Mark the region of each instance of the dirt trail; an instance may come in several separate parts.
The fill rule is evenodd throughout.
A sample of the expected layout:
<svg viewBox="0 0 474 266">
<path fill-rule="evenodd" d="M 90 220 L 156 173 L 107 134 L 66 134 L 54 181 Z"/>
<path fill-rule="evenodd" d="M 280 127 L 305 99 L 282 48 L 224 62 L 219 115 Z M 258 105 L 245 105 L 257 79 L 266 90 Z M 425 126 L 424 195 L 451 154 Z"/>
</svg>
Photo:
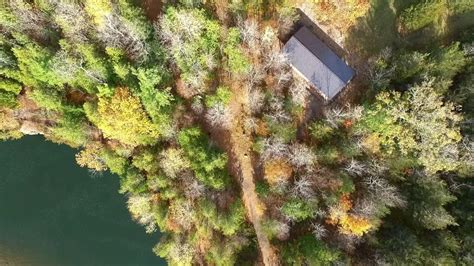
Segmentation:
<svg viewBox="0 0 474 266">
<path fill-rule="evenodd" d="M 260 249 L 264 264 L 270 266 L 279 265 L 279 260 L 274 249 L 267 236 L 262 229 L 262 222 L 264 218 L 265 205 L 259 200 L 256 190 L 254 179 L 254 172 L 251 157 L 251 148 L 252 142 L 250 136 L 245 131 L 243 127 L 246 111 L 248 105 L 247 101 L 242 99 L 247 99 L 245 92 L 234 90 L 234 95 L 240 95 L 239 99 L 235 99 L 231 107 L 235 119 L 231 135 L 232 152 L 234 153 L 236 161 L 235 162 L 239 167 L 240 179 L 242 190 L 242 196 L 248 218 L 254 226 Z"/>
</svg>

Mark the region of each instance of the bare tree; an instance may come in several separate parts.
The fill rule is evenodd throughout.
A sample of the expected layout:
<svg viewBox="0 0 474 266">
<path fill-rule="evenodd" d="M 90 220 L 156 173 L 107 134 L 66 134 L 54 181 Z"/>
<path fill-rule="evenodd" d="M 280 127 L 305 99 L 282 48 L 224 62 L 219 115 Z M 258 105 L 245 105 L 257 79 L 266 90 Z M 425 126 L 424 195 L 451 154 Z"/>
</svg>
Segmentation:
<svg viewBox="0 0 474 266">
<path fill-rule="evenodd" d="M 260 113 L 261 109 L 262 110 L 264 103 L 264 94 L 260 91 L 261 90 L 256 88 L 251 90 L 250 90 L 248 98 L 249 106 L 251 113 L 254 114 Z"/>
<path fill-rule="evenodd" d="M 251 19 L 244 20 L 240 19 L 239 19 L 238 23 L 238 27 L 241 33 L 242 39 L 252 51 L 259 47 L 257 47 L 259 43 L 259 34 L 260 36 L 258 24 L 255 20 Z"/>
<path fill-rule="evenodd" d="M 55 19 L 56 23 L 60 25 L 62 29 L 64 34 L 69 38 L 74 41 L 81 42 L 85 42 L 89 40 L 88 33 L 92 30 L 92 26 L 89 20 L 85 11 L 77 4 L 68 1 L 50 0 L 50 2 L 54 5 L 55 9 Z"/>
<path fill-rule="evenodd" d="M 181 240 L 176 241 L 176 242 L 172 247 L 169 253 L 169 255 L 171 259 L 174 263 L 176 265 L 192 265 L 194 255 L 196 252 L 195 248 L 188 243 L 186 239 L 182 238 Z"/>
<path fill-rule="evenodd" d="M 190 164 L 189 160 L 184 156 L 184 152 L 180 149 L 174 148 L 168 148 L 160 153 L 160 164 L 159 162 L 160 167 L 163 171 L 169 178 L 173 179 L 177 178 L 179 174 L 189 168 Z"/>
<path fill-rule="evenodd" d="M 352 212 L 360 217 L 370 218 L 374 217 L 377 213 L 378 208 L 377 207 L 378 203 L 381 203 L 376 201 L 372 196 L 368 196 L 361 199 L 358 199 L 354 205 Z"/>
<path fill-rule="evenodd" d="M 289 62 L 288 55 L 285 53 L 279 50 L 270 50 L 265 56 L 265 69 L 275 71 L 279 71 L 284 70 L 289 68 Z"/>
<path fill-rule="evenodd" d="M 156 226 L 155 217 L 151 207 L 150 196 L 138 195 L 131 195 L 127 202 L 128 208 L 133 217 L 137 222 L 146 227 L 147 234 L 156 231 L 157 227 Z"/>
<path fill-rule="evenodd" d="M 289 90 L 291 97 L 292 101 L 296 104 L 303 107 L 310 94 L 307 83 L 303 80 L 299 78 L 295 79 L 294 78 L 294 83 L 290 86 Z"/>
<path fill-rule="evenodd" d="M 254 87 L 254 86 L 259 84 L 262 83 L 263 79 L 264 79 L 266 74 L 264 70 L 258 65 L 252 65 L 250 71 L 248 71 L 247 75 L 245 75 L 246 82 L 246 86 L 250 88 Z"/>
<path fill-rule="evenodd" d="M 176 200 L 171 203 L 169 211 L 173 221 L 175 221 L 182 229 L 187 230 L 191 229 L 193 222 L 194 213 L 194 209 L 190 201 L 186 200 Z"/>
<path fill-rule="evenodd" d="M 372 175 L 381 176 L 385 174 L 389 169 L 388 167 L 378 160 L 374 160 L 376 159 L 372 160 L 371 161 L 369 165 L 369 170 Z"/>
<path fill-rule="evenodd" d="M 202 196 L 205 192 L 205 186 L 197 181 L 196 178 L 193 177 L 191 173 L 190 173 L 183 178 L 184 186 L 184 193 L 188 199 L 194 200 Z"/>
<path fill-rule="evenodd" d="M 326 236 L 328 231 L 322 224 L 315 222 L 314 221 L 311 225 L 312 232 L 315 237 L 315 238 L 320 240 Z"/>
<path fill-rule="evenodd" d="M 372 194 L 375 200 L 377 200 L 390 207 L 399 207 L 403 206 L 407 203 L 400 194 L 397 188 L 389 183 L 387 180 L 376 176 L 368 176 L 363 179 L 364 184 L 367 188 Z"/>
<path fill-rule="evenodd" d="M 354 159 L 350 159 L 352 160 L 346 165 L 347 166 L 343 169 L 347 172 L 352 175 L 356 176 L 360 176 L 367 172 L 367 166 L 364 164 Z"/>
<path fill-rule="evenodd" d="M 281 69 L 283 70 L 279 71 L 275 74 L 277 79 L 277 84 L 280 86 L 285 86 L 289 84 L 293 79 L 294 77 L 292 71 L 291 73 L 291 69 Z"/>
<path fill-rule="evenodd" d="M 283 143 L 280 139 L 276 138 L 269 138 L 264 141 L 262 156 L 263 160 L 265 161 L 269 159 L 276 158 L 285 158 L 287 157 L 289 153 L 289 149 L 287 144 Z"/>
<path fill-rule="evenodd" d="M 149 48 L 145 42 L 142 35 L 141 37 L 134 26 L 129 22 L 125 20 L 116 13 L 113 13 L 105 15 L 104 20 L 104 24 L 98 28 L 100 39 L 109 46 L 119 48 L 125 51 L 129 57 L 133 60 L 138 61 L 143 61 L 147 59 L 149 52 Z"/>
<path fill-rule="evenodd" d="M 254 117 L 246 117 L 244 121 L 244 127 L 245 131 L 249 132 L 253 132 L 257 129 L 257 125 L 256 121 Z"/>
<path fill-rule="evenodd" d="M 312 168 L 314 165 L 316 160 L 316 156 L 314 154 L 307 146 L 303 144 L 296 143 L 290 146 L 290 153 L 289 160 L 291 164 L 292 164 L 299 169 L 304 168 L 309 171 L 313 170 Z"/>
<path fill-rule="evenodd" d="M 292 121 L 292 117 L 290 113 L 284 108 L 284 96 L 281 94 L 273 94 L 268 100 L 268 105 L 266 106 L 268 111 L 266 115 L 269 118 L 275 121 L 280 122 L 290 122 Z"/>
<path fill-rule="evenodd" d="M 206 116 L 207 121 L 213 126 L 219 126 L 225 129 L 229 129 L 232 124 L 232 116 L 228 107 L 227 107 L 222 104 L 216 104 L 216 105 L 208 110 Z"/>
<path fill-rule="evenodd" d="M 313 198 L 315 195 L 313 188 L 312 188 L 314 184 L 313 183 L 308 177 L 304 176 L 294 182 L 294 184 L 292 188 L 292 191 L 294 195 L 305 199 Z"/>
<path fill-rule="evenodd" d="M 471 56 L 474 55 L 474 41 L 470 43 L 467 43 L 463 44 L 463 48 L 462 46 L 464 52 L 467 56 Z"/>
<path fill-rule="evenodd" d="M 277 233 L 276 237 L 280 240 L 286 240 L 289 238 L 290 234 L 290 226 L 287 224 L 289 223 L 279 222 L 278 229 L 277 228 Z"/>
<path fill-rule="evenodd" d="M 295 8 L 291 8 L 290 7 L 286 8 L 281 8 L 280 10 L 278 19 L 279 31 L 285 34 L 291 31 L 291 30 L 295 25 L 299 18 Z"/>
<path fill-rule="evenodd" d="M 333 107 L 335 108 L 331 108 L 325 112 L 326 120 L 330 126 L 334 128 L 338 128 L 342 121 L 348 118 L 350 118 L 350 115 L 348 111 L 343 108 L 339 107 Z"/>
<path fill-rule="evenodd" d="M 189 12 L 175 12 L 175 20 L 170 20 L 163 17 L 160 20 L 155 26 L 160 29 L 156 31 L 159 32 L 162 40 L 167 43 L 174 46 L 180 43 L 182 43 L 187 39 L 195 39 L 199 37 L 203 31 L 204 27 L 200 20 L 197 20 L 193 14 Z"/>
<path fill-rule="evenodd" d="M 19 28 L 27 34 L 43 41 L 48 41 L 50 37 L 48 31 L 57 29 L 57 25 L 53 23 L 47 18 L 45 14 L 38 9 L 33 8 L 29 2 L 22 0 L 12 0 L 7 2 L 12 12 L 19 21 L 20 22 L 14 25 L 14 26 Z"/>
<path fill-rule="evenodd" d="M 386 86 L 395 72 L 395 66 L 393 65 L 386 66 L 385 64 L 382 68 L 378 62 L 382 61 L 386 62 L 390 62 L 393 53 L 391 48 L 387 47 L 382 50 L 382 51 L 378 56 L 374 58 L 370 58 L 367 65 L 365 73 L 366 73 L 368 79 L 371 83 L 373 88 L 382 88 Z"/>
</svg>

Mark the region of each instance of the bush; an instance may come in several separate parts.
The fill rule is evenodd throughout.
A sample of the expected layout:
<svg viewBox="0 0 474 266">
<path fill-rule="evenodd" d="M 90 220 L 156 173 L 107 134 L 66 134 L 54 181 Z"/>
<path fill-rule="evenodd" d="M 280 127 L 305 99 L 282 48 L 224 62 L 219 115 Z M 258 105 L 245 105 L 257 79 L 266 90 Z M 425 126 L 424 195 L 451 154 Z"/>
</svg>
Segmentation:
<svg viewBox="0 0 474 266">
<path fill-rule="evenodd" d="M 256 190 L 257 194 L 261 197 L 267 197 L 270 193 L 270 187 L 268 183 L 264 181 L 257 181 L 256 184 Z"/>
<path fill-rule="evenodd" d="M 205 101 L 207 109 L 208 108 L 213 108 L 218 105 L 220 105 L 227 106 L 230 102 L 232 96 L 232 92 L 226 87 L 221 87 L 218 87 L 215 94 L 207 96 Z"/>
<path fill-rule="evenodd" d="M 10 92 L 16 94 L 14 95 L 18 95 L 21 92 L 22 88 L 21 84 L 9 79 L 5 79 L 2 77 L 0 77 L 0 91 Z M 0 73 L 3 72 L 3 69 L 2 69 Z M 2 55 L 0 52 L 0 56 Z"/>
<path fill-rule="evenodd" d="M 468 12 L 470 12 L 474 11 L 474 2 L 470 0 L 452 0 L 448 3 L 450 11 L 454 13 L 456 15 Z"/>
<path fill-rule="evenodd" d="M 267 119 L 267 124 L 272 135 L 282 140 L 283 142 L 288 143 L 296 139 L 297 128 L 295 124 L 291 122 L 283 123 L 278 122 Z"/>
<path fill-rule="evenodd" d="M 269 219 L 262 221 L 262 229 L 269 239 L 273 239 L 274 238 L 280 233 L 281 228 L 281 224 L 278 220 L 274 220 Z"/>
<path fill-rule="evenodd" d="M 229 236 L 236 234 L 241 228 L 245 220 L 245 210 L 242 201 L 239 199 L 234 202 L 226 213 L 219 213 L 217 223 L 218 228 L 224 235 Z"/>
<path fill-rule="evenodd" d="M 309 128 L 310 129 L 310 133 L 314 140 L 318 142 L 324 142 L 329 140 L 333 135 L 335 130 L 333 128 L 323 121 L 318 121 L 313 123 L 312 123 Z"/>
<path fill-rule="evenodd" d="M 335 147 L 330 145 L 326 145 L 322 147 L 321 147 L 316 150 L 316 157 L 318 158 L 318 162 L 319 162 L 326 165 L 335 165 L 339 163 L 341 158 L 341 154 L 339 150 Z"/>
<path fill-rule="evenodd" d="M 245 221 L 245 210 L 242 201 L 239 199 L 234 201 L 230 207 L 227 211 L 218 211 L 217 207 L 215 203 L 208 199 L 204 199 L 199 202 L 200 213 L 206 218 L 215 230 L 221 231 L 224 235 L 229 236 L 236 234 L 241 228 Z"/>
<path fill-rule="evenodd" d="M 145 182 L 145 178 L 138 170 L 138 169 L 131 167 L 129 167 L 126 171 L 125 175 L 121 175 L 120 178 L 120 187 L 119 192 L 123 194 L 128 193 L 135 194 L 139 194 L 143 192 L 147 191 L 146 183 Z"/>
</svg>

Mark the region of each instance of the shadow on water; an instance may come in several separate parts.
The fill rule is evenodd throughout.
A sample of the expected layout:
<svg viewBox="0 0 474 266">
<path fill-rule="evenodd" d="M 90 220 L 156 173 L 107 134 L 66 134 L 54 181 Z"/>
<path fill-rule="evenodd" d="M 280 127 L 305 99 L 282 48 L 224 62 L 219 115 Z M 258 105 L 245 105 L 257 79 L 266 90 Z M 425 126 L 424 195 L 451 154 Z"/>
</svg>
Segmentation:
<svg viewBox="0 0 474 266">
<path fill-rule="evenodd" d="M 151 248 L 158 242 L 159 234 L 147 235 L 141 226 L 133 222 L 126 208 L 125 198 L 117 192 L 119 184 L 116 176 L 109 174 L 92 178 L 86 169 L 78 167 L 74 160 L 74 150 L 45 141 L 40 137 L 26 137 L 20 140 L 0 143 L 0 265 L 167 265 L 164 261 L 155 256 Z"/>
</svg>

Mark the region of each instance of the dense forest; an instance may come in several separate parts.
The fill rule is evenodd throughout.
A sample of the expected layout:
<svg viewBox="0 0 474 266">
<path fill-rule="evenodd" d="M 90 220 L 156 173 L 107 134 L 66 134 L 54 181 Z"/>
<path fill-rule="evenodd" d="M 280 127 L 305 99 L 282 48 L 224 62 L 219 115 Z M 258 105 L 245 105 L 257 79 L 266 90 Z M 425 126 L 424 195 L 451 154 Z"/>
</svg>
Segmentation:
<svg viewBox="0 0 474 266">
<path fill-rule="evenodd" d="M 120 193 L 126 195 L 131 217 L 143 226 L 147 232 L 160 231 L 163 235 L 151 249 L 171 265 L 474 265 L 474 2 L 470 0 L 179 0 L 174 1 L 94 0 L 73 1 L 49 0 L 10 0 L 0 2 L 0 140 L 16 139 L 26 134 L 42 134 L 49 140 L 79 149 L 75 160 L 95 175 L 107 170 L 120 177 Z M 307 21 L 326 32 L 344 52 L 343 57 L 356 72 L 356 76 L 345 90 L 331 101 L 323 101 L 291 67 L 281 47 L 293 32 Z"/>
</svg>

